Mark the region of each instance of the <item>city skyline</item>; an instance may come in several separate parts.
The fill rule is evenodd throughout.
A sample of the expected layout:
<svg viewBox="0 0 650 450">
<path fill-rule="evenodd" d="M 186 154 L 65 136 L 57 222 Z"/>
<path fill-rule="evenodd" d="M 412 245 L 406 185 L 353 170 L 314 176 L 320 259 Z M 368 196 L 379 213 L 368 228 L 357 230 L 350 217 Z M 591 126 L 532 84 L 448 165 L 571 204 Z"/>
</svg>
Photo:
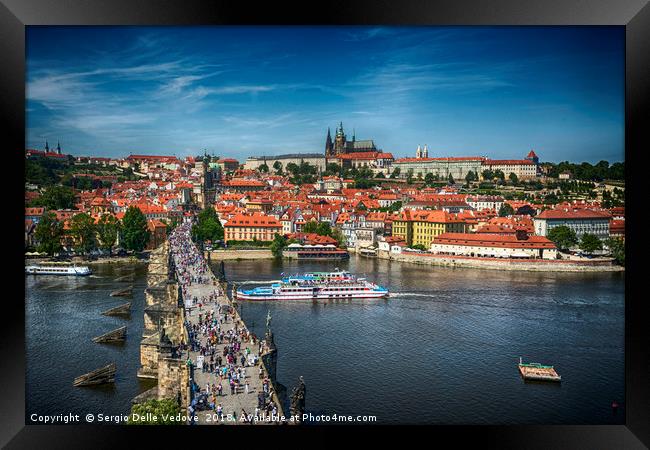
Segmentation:
<svg viewBox="0 0 650 450">
<path fill-rule="evenodd" d="M 349 137 L 355 132 L 357 139 L 373 139 L 378 147 L 398 157 L 413 156 L 418 145 L 428 145 L 430 157 L 481 155 L 505 159 L 520 158 L 533 148 L 542 161 L 624 161 L 624 28 L 617 27 L 27 27 L 27 147 L 41 149 L 48 139 L 51 148 L 60 140 L 63 151 L 74 155 L 124 157 L 133 154 L 173 154 L 180 157 L 206 152 L 242 160 L 249 156 L 323 152 L 328 126 L 332 132 L 341 121 Z"/>
</svg>

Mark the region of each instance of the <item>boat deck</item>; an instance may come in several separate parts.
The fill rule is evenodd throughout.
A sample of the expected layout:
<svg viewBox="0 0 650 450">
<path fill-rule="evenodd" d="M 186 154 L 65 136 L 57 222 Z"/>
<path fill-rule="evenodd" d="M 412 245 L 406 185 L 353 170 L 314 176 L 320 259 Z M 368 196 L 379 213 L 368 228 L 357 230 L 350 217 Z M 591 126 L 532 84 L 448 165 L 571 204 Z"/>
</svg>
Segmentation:
<svg viewBox="0 0 650 450">
<path fill-rule="evenodd" d="M 552 366 L 544 366 L 539 364 L 533 363 L 526 364 L 520 363 L 518 366 L 520 373 L 525 380 L 542 381 L 548 381 L 559 382 L 561 381 L 561 377 Z"/>
</svg>

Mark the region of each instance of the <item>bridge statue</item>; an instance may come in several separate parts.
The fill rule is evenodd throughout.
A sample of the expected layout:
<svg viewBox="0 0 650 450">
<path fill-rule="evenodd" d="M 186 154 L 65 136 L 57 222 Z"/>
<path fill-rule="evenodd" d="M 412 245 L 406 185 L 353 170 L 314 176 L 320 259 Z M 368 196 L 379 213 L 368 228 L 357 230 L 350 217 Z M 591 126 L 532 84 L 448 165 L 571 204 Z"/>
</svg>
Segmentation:
<svg viewBox="0 0 650 450">
<path fill-rule="evenodd" d="M 303 378 L 304 377 L 300 376 L 298 386 L 294 387 L 291 394 L 291 398 L 290 411 L 291 415 L 297 418 L 295 423 L 300 423 L 302 420 L 302 416 L 305 410 L 305 399 L 306 389 Z"/>
</svg>

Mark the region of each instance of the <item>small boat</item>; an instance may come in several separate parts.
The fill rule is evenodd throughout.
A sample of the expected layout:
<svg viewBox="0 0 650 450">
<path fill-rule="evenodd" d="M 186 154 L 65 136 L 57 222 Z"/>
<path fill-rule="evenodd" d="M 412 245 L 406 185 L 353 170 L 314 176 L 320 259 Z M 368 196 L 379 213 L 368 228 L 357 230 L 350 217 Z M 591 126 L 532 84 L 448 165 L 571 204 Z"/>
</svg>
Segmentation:
<svg viewBox="0 0 650 450">
<path fill-rule="evenodd" d="M 556 371 L 553 366 L 545 365 L 538 363 L 523 363 L 520 356 L 518 367 L 520 373 L 524 380 L 539 381 L 544 381 L 561 382 L 561 376 Z"/>
<path fill-rule="evenodd" d="M 86 276 L 92 274 L 92 272 L 88 266 L 78 266 L 75 264 L 68 263 L 44 262 L 46 263 L 35 264 L 27 266 L 25 270 L 27 274 L 40 275 L 59 275 L 82 276 Z"/>
<path fill-rule="evenodd" d="M 349 272 L 336 270 L 332 272 L 314 272 L 282 277 L 279 283 L 274 283 L 269 286 L 257 287 L 249 290 L 240 288 L 236 291 L 236 299 L 241 300 L 342 300 L 372 298 L 386 298 L 390 295 L 388 289 L 368 281 L 364 278 L 359 278 Z"/>
</svg>

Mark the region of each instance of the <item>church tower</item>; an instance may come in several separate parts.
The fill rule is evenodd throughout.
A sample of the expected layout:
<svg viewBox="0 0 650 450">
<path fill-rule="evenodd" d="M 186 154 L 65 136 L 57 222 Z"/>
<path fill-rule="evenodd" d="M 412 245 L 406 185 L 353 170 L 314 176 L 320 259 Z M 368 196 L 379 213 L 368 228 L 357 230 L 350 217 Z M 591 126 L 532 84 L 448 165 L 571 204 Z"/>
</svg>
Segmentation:
<svg viewBox="0 0 650 450">
<path fill-rule="evenodd" d="M 422 152 L 422 158 L 428 158 L 428 149 L 426 144 L 425 143 L 424 148 Z"/>
<path fill-rule="evenodd" d="M 334 149 L 330 131 L 330 130 L 329 126 L 328 129 L 325 147 L 325 155 L 328 156 L 334 156 Z"/>
<path fill-rule="evenodd" d="M 343 130 L 342 122 L 340 122 L 340 125 L 336 132 L 334 147 L 335 149 L 335 154 L 346 153 L 346 137 Z"/>
<path fill-rule="evenodd" d="M 422 152 L 421 147 L 419 144 L 416 151 L 416 158 L 418 159 L 422 158 Z"/>
<path fill-rule="evenodd" d="M 61 155 L 61 151 L 60 144 L 57 140 L 57 154 Z"/>
<path fill-rule="evenodd" d="M 45 152 L 49 152 L 49 147 L 48 142 L 46 139 L 45 148 Z"/>
</svg>

